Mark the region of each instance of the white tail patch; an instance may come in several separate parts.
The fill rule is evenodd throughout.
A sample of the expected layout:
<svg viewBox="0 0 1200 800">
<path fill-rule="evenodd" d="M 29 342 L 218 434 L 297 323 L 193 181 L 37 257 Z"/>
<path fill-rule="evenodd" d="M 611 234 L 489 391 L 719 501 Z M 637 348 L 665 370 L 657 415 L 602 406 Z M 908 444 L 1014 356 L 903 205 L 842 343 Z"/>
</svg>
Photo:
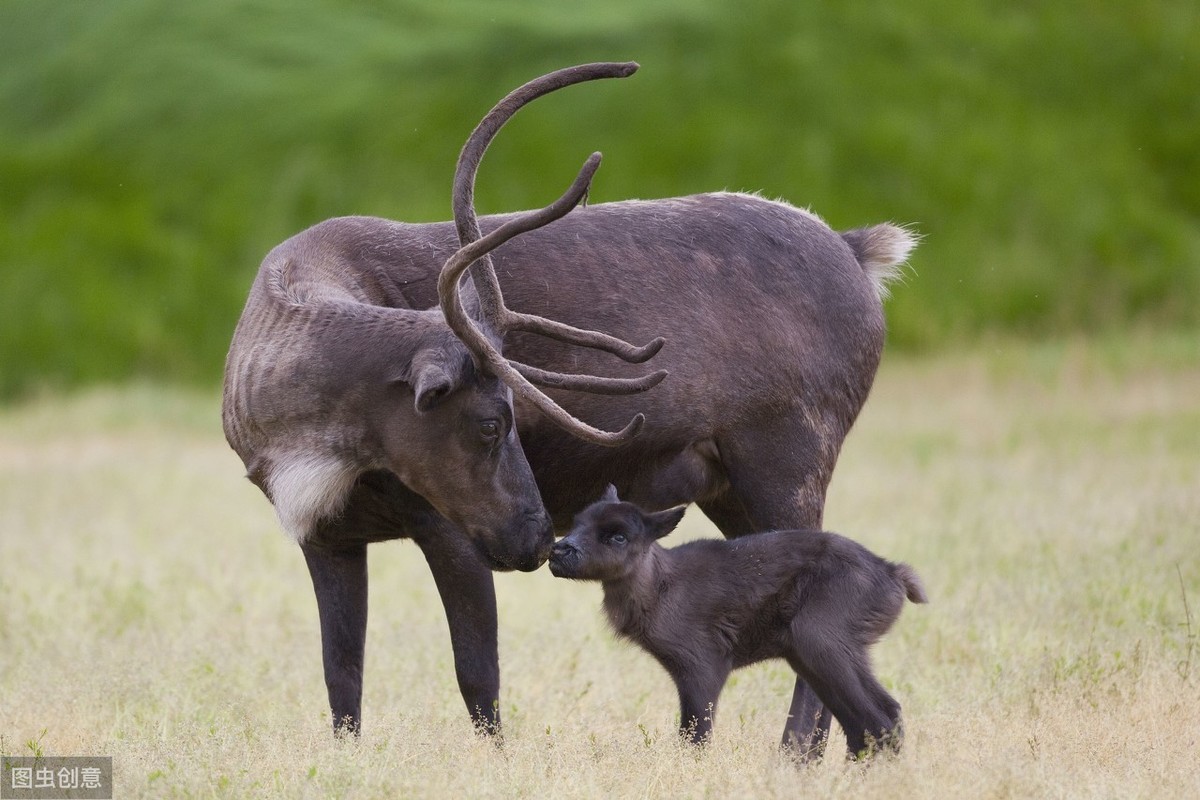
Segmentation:
<svg viewBox="0 0 1200 800">
<path fill-rule="evenodd" d="M 325 454 L 302 453 L 273 458 L 267 482 L 270 498 L 285 532 L 298 543 L 303 543 L 311 534 L 317 522 L 340 513 L 358 475 L 358 471 L 342 460 Z"/>
<path fill-rule="evenodd" d="M 889 222 L 846 232 L 843 236 L 851 247 L 857 259 L 867 273 L 881 301 L 890 296 L 889 284 L 903 277 L 905 263 L 921 237 L 916 232 Z"/>
</svg>

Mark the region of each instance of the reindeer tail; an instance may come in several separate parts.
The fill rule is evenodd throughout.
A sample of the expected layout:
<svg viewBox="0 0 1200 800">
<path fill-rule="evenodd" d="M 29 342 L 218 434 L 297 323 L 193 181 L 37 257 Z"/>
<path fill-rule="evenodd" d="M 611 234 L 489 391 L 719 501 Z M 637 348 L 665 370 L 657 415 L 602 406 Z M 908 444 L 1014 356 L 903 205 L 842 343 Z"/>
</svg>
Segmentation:
<svg viewBox="0 0 1200 800">
<path fill-rule="evenodd" d="M 922 581 L 912 567 L 907 564 L 902 563 L 894 565 L 894 574 L 904 587 L 908 601 L 915 603 L 927 603 L 928 599 Z"/>
<path fill-rule="evenodd" d="M 889 284 L 901 277 L 904 263 L 920 238 L 914 231 L 892 223 L 885 223 L 843 232 L 841 236 L 850 247 L 859 263 L 867 273 L 881 301 L 887 298 L 889 293 Z"/>
</svg>

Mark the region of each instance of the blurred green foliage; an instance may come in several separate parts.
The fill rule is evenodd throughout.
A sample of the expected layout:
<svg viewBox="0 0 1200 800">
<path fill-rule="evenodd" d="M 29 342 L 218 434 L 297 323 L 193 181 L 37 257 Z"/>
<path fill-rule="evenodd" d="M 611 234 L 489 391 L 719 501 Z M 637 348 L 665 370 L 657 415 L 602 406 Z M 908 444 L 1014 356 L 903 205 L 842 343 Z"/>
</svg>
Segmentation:
<svg viewBox="0 0 1200 800">
<path fill-rule="evenodd" d="M 839 229 L 884 220 L 914 223 L 924 236 L 909 279 L 888 304 L 892 344 L 925 348 L 999 328 L 1032 335 L 1132 325 L 1193 326 L 1200 321 L 1200 10 L 1194 0 L 1151 2 L 796 2 L 792 0 L 599 0 L 591 3 L 461 0 L 358 3 L 244 0 L 58 2 L 8 0 L 0 6 L 0 398 L 30 390 L 146 376 L 213 385 L 256 265 L 274 244 L 326 216 L 368 214 L 419 221 L 449 218 L 449 183 L 457 150 L 480 116 L 511 87 L 552 68 L 594 60 L 638 60 L 643 68 L 633 79 L 578 86 L 524 111 L 496 142 L 480 174 L 481 212 L 533 207 L 558 195 L 587 153 L 600 148 L 607 158 L 591 194 L 593 202 L 727 189 L 755 190 L 811 207 Z"/>
</svg>

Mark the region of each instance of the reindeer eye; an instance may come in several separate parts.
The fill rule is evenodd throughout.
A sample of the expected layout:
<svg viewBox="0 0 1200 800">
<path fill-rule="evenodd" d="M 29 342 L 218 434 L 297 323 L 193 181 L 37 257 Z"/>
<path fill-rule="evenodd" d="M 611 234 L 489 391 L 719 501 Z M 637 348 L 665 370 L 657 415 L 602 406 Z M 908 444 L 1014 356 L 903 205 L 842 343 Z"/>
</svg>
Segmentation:
<svg viewBox="0 0 1200 800">
<path fill-rule="evenodd" d="M 480 436 L 485 442 L 492 443 L 499 439 L 500 431 L 500 423 L 496 420 L 486 420 L 480 423 L 479 428 Z"/>
<path fill-rule="evenodd" d="M 608 538 L 609 543 L 616 545 L 623 545 L 627 543 L 627 537 L 622 533 L 612 533 Z"/>
</svg>

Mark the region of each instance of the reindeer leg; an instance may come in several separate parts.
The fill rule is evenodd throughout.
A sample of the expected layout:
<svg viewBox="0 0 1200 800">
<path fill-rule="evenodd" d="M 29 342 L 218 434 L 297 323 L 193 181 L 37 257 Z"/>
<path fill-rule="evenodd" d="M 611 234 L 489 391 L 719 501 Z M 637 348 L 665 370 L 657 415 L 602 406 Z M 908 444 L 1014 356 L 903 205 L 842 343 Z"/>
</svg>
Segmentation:
<svg viewBox="0 0 1200 800">
<path fill-rule="evenodd" d="M 367 610 L 367 571 L 366 544 L 334 549 L 311 544 L 301 546 L 312 580 L 317 601 L 321 631 L 324 673 L 335 733 L 356 735 L 360 733 L 363 668 Z"/>
<path fill-rule="evenodd" d="M 499 687 L 500 683 L 497 635 L 498 622 L 493 575 L 490 569 L 479 557 L 474 547 L 462 532 L 448 524 L 442 524 L 415 538 L 429 565 L 444 607 L 449 627 L 459 689 L 477 731 L 489 735 L 500 734 Z"/>
<path fill-rule="evenodd" d="M 786 721 L 781 744 L 783 750 L 804 762 L 820 760 L 823 756 L 828 739 L 832 717 L 830 710 L 823 705 L 816 693 L 803 678 L 798 677 L 794 688 L 793 697 Z"/>
<path fill-rule="evenodd" d="M 893 754 L 899 753 L 903 743 L 904 731 L 900 705 L 877 680 L 867 665 L 866 654 L 858 661 L 856 675 L 863 694 L 872 700 L 873 708 L 871 719 L 872 727 L 867 732 L 874 740 L 874 744 L 878 750 L 889 752 Z"/>
<path fill-rule="evenodd" d="M 801 761 L 816 761 L 822 758 L 829 734 L 832 715 L 803 678 L 797 676 L 792 699 L 781 742 L 783 750 Z M 758 526 L 735 493 L 728 491 L 713 500 L 700 503 L 701 509 L 726 537 L 731 539 L 751 534 L 755 531 L 797 527 L 789 524 Z M 819 508 L 815 513 L 818 526 L 820 514 Z M 807 518 L 812 519 L 812 512 Z"/>
<path fill-rule="evenodd" d="M 826 490 L 845 432 L 841 421 L 795 410 L 770 420 L 755 419 L 750 429 L 732 431 L 718 439 L 718 449 L 730 486 L 723 494 L 699 506 L 728 539 L 767 530 L 820 529 Z M 780 746 L 802 760 L 819 760 L 823 755 L 832 716 L 803 677 L 798 677 Z"/>
<path fill-rule="evenodd" d="M 822 759 L 829 734 L 832 715 L 805 680 L 798 675 L 781 742 L 781 749 L 801 761 L 816 761 Z M 726 537 L 731 539 L 751 534 L 755 531 L 797 527 L 797 524 L 763 524 L 752 520 L 749 513 L 738 496 L 730 490 L 713 500 L 700 503 L 701 509 Z M 808 523 L 799 527 L 818 527 L 820 519 L 820 509 L 810 510 L 802 516 Z"/>
</svg>

